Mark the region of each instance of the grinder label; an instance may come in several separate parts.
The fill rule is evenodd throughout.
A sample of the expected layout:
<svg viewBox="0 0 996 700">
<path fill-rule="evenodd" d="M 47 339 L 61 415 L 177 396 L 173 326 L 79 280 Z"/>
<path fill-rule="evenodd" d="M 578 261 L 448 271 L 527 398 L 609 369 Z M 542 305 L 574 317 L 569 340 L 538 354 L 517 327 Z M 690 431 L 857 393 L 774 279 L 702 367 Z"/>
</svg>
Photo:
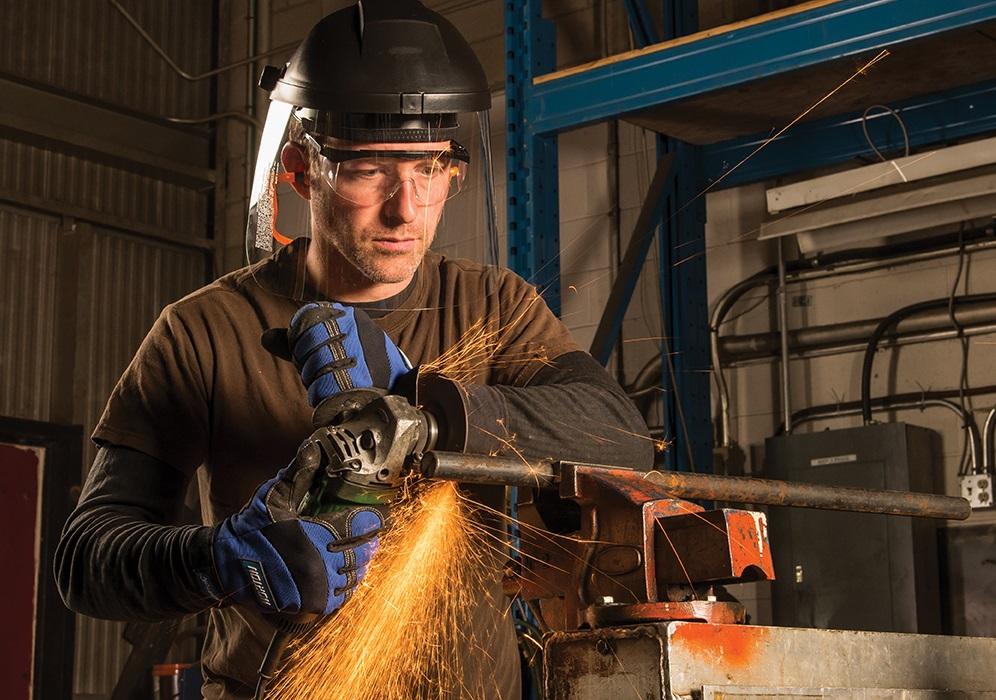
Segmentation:
<svg viewBox="0 0 996 700">
<path fill-rule="evenodd" d="M 258 601 L 262 607 L 270 609 L 275 609 L 274 601 L 272 592 L 264 572 L 263 566 L 260 562 L 243 559 L 240 561 L 248 577 Z"/>
</svg>

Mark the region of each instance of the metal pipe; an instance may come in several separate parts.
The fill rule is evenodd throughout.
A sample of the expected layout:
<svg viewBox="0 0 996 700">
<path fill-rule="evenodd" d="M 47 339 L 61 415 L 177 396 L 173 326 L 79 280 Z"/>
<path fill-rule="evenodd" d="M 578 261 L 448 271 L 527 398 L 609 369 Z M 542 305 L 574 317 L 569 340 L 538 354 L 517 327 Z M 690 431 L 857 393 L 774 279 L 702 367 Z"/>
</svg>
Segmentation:
<svg viewBox="0 0 996 700">
<path fill-rule="evenodd" d="M 787 309 L 788 305 L 784 251 L 784 241 L 780 239 L 777 243 L 778 251 L 778 266 L 779 284 L 778 299 L 779 327 L 781 358 L 781 387 L 783 424 L 787 432 L 791 430 L 790 377 Z"/>
<path fill-rule="evenodd" d="M 899 399 L 894 397 L 876 400 L 874 408 L 880 411 L 888 411 L 912 408 L 942 407 L 952 411 L 960 418 L 964 429 L 968 431 L 972 469 L 972 473 L 977 473 L 980 457 L 985 454 L 983 445 L 977 425 L 959 404 L 942 398 L 920 396 L 918 399 Z M 862 402 L 850 402 L 833 408 L 823 407 L 822 411 L 808 409 L 793 416 L 792 428 L 802 423 L 823 418 L 838 417 L 863 414 Z M 995 391 L 996 387 L 989 387 Z"/>
<path fill-rule="evenodd" d="M 964 520 L 971 514 L 971 508 L 965 499 L 934 494 L 850 488 L 755 478 L 669 472 L 647 472 L 647 479 L 663 487 L 674 497 L 716 501 L 798 507 L 843 511 Z"/>
<path fill-rule="evenodd" d="M 933 494 L 857 489 L 743 477 L 736 477 L 668 471 L 650 471 L 642 474 L 643 478 L 663 487 L 671 497 L 728 502 L 787 506 L 936 518 L 965 519 L 972 510 L 964 499 Z M 430 451 L 422 459 L 421 470 L 425 477 L 486 484 L 554 487 L 559 481 L 560 463 L 544 461 L 529 463 L 513 459 Z"/>
<path fill-rule="evenodd" d="M 887 317 L 795 329 L 788 334 L 789 350 L 793 354 L 815 349 L 836 348 L 854 342 L 866 347 L 868 339 Z M 778 355 L 780 336 L 777 332 L 724 337 L 720 340 L 719 355 L 728 362 Z M 915 316 L 898 320 L 890 337 L 902 338 L 913 334 L 943 332 L 952 328 L 946 305 L 948 299 L 944 299 L 937 309 L 921 313 Z M 996 324 L 996 301 L 982 303 L 959 304 L 955 313 L 959 324 L 966 327 L 987 324 Z"/>
<path fill-rule="evenodd" d="M 921 343 L 959 338 L 958 330 L 950 330 L 916 333 L 887 339 L 879 344 L 879 348 L 891 348 Z M 801 349 L 792 352 L 792 356 L 799 359 L 805 359 L 850 353 L 863 351 L 866 347 L 866 341 L 863 341 L 825 347 L 810 349 Z M 966 336 L 986 335 L 996 333 L 996 323 L 965 327 L 962 334 Z M 727 363 L 726 367 L 739 367 L 771 361 L 774 357 L 761 355 L 740 360 L 734 360 Z"/>
<path fill-rule="evenodd" d="M 994 465 L 994 460 L 996 449 L 996 442 L 994 442 L 994 433 L 996 433 L 996 406 L 994 406 L 987 415 L 984 425 L 983 434 L 984 438 L 983 451 L 983 473 L 990 473 Z"/>
<path fill-rule="evenodd" d="M 894 312 L 882 320 L 875 329 L 868 341 L 863 362 L 861 380 L 862 415 L 866 424 L 872 421 L 870 404 L 871 398 L 871 377 L 875 354 L 879 340 L 887 330 L 907 316 L 937 309 L 947 309 L 946 317 L 950 326 L 954 307 L 977 302 L 992 304 L 996 304 L 996 293 L 988 293 L 938 299 L 922 302 L 905 307 Z M 963 332 L 961 328 L 956 328 L 959 334 Z"/>
<path fill-rule="evenodd" d="M 553 463 L 546 461 L 527 463 L 521 460 L 459 453 L 437 452 L 433 451 L 425 454 L 421 461 L 420 470 L 425 477 L 471 483 L 546 488 L 554 486 L 559 478 L 554 469 Z"/>
<path fill-rule="evenodd" d="M 957 254 L 962 250 L 960 245 L 948 243 L 910 251 L 909 244 L 881 248 L 876 256 L 868 257 L 871 251 L 846 252 L 809 261 L 809 267 L 802 267 L 807 261 L 800 261 L 791 269 L 786 270 L 786 282 L 803 282 L 832 276 L 855 274 L 893 266 L 909 264 Z M 748 291 L 764 284 L 769 284 L 777 278 L 776 268 L 767 268 L 732 286 L 718 298 L 710 322 L 710 339 L 713 374 L 716 381 L 721 405 L 720 444 L 727 448 L 730 444 L 730 401 L 720 356 L 720 328 L 726 316 L 738 300 Z M 964 245 L 965 253 L 971 253 L 996 248 L 996 241 L 989 237 Z M 951 236 L 944 236 L 943 241 L 949 241 Z"/>
</svg>

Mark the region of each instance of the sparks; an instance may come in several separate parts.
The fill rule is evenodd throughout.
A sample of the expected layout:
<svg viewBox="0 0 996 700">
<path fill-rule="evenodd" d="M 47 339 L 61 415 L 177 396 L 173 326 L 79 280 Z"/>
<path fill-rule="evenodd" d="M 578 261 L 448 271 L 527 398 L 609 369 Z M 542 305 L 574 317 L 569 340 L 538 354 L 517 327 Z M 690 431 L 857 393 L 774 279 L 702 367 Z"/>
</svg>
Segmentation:
<svg viewBox="0 0 996 700">
<path fill-rule="evenodd" d="M 281 673 L 267 697 L 276 700 L 363 698 L 367 700 L 401 700 L 450 697 L 455 691 L 459 697 L 483 700 L 496 696 L 489 647 L 489 632 L 473 622 L 482 616 L 473 614 L 484 604 L 496 607 L 492 615 L 497 624 L 501 601 L 484 599 L 500 566 L 489 553 L 479 532 L 468 524 L 474 521 L 468 503 L 460 498 L 453 483 L 438 483 L 419 489 L 392 510 L 389 529 L 381 537 L 380 547 L 362 583 L 341 610 L 319 626 L 293 650 L 286 669 Z"/>
</svg>

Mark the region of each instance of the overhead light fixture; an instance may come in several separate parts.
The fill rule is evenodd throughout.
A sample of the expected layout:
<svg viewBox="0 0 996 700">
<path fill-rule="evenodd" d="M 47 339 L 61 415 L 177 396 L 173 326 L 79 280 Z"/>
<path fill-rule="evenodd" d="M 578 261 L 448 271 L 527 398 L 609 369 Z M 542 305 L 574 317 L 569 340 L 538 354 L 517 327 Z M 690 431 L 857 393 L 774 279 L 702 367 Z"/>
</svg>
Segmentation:
<svg viewBox="0 0 996 700">
<path fill-rule="evenodd" d="M 804 253 L 858 245 L 865 241 L 871 243 L 890 236 L 937 229 L 964 221 L 996 216 L 996 138 L 990 138 L 879 163 L 766 190 L 768 217 L 761 227 L 759 239 L 768 239 L 794 235 Z"/>
</svg>

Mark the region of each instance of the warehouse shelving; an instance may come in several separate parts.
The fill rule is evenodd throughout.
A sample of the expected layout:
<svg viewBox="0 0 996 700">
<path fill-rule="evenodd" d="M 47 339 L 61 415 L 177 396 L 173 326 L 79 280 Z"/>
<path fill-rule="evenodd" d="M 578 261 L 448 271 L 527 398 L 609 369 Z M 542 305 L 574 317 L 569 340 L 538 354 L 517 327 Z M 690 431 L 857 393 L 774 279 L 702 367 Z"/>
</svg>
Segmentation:
<svg viewBox="0 0 996 700">
<path fill-rule="evenodd" d="M 885 112 L 863 118 L 862 110 L 870 104 L 888 104 L 901 114 L 912 146 L 936 144 L 996 130 L 996 0 L 816 0 L 735 23 L 695 32 L 696 2 L 667 0 L 664 11 L 665 41 L 658 41 L 642 0 L 625 0 L 635 40 L 645 47 L 555 72 L 554 30 L 542 16 L 541 0 L 505 0 L 509 265 L 539 285 L 552 308 L 559 309 L 557 135 L 561 132 L 620 117 L 666 134 L 659 148 L 669 181 L 645 207 L 661 225 L 659 262 L 668 349 L 675 365 L 673 391 L 665 393 L 664 428 L 685 442 L 686 448 L 669 451 L 669 468 L 709 470 L 712 461 L 704 233 L 704 198 L 695 198 L 708 186 L 726 187 L 838 163 L 870 154 L 861 126 L 889 123 Z M 596 356 L 606 360 L 651 238 L 638 232 L 597 337 Z M 891 53 L 737 168 L 743 159 L 885 48 Z"/>
</svg>

